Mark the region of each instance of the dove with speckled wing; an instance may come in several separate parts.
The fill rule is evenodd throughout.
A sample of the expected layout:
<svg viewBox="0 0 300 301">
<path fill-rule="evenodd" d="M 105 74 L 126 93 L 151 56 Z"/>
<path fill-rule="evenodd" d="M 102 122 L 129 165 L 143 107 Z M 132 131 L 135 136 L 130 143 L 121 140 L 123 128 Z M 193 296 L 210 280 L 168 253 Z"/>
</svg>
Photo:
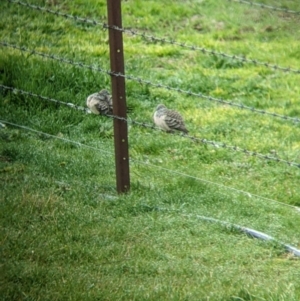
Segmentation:
<svg viewBox="0 0 300 301">
<path fill-rule="evenodd" d="M 168 109 L 163 104 L 159 104 L 156 108 L 153 118 L 156 125 L 162 129 L 168 132 L 172 132 L 174 130 L 180 131 L 186 134 L 188 133 L 188 130 L 187 130 L 183 119 L 181 115 L 176 111 Z"/>
</svg>

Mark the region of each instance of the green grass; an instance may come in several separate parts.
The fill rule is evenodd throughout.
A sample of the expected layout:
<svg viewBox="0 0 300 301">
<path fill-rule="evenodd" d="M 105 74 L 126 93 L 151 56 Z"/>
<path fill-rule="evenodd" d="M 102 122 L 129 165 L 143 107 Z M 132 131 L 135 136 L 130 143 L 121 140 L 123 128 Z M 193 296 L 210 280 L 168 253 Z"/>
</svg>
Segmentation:
<svg viewBox="0 0 300 301">
<path fill-rule="evenodd" d="M 300 248 L 299 231 L 300 227 L 299 212 L 290 206 L 300 206 L 300 169 L 282 163 L 264 160 L 226 149 L 214 147 L 151 129 L 129 125 L 131 191 L 123 196 L 116 193 L 112 120 L 92 115 L 14 92 L 0 89 L 0 119 L 53 135 L 58 139 L 9 125 L 0 128 L 0 191 L 1 253 L 0 300 L 218 300 L 231 301 L 246 300 L 298 301 L 300 297 L 300 261 L 289 253 L 278 243 L 253 239 L 231 227 L 205 221 L 198 216 L 206 216 L 262 231 L 281 241 Z M 234 55 L 242 55 L 264 62 L 299 69 L 300 63 L 300 16 L 226 1 L 209 0 L 203 1 L 149 1 L 122 1 L 123 25 L 140 32 Z M 294 117 L 300 117 L 299 91 L 299 74 L 277 71 L 261 66 L 207 54 L 124 34 L 126 73 L 144 79 L 246 105 L 258 109 Z M 162 103 L 181 112 L 191 135 L 225 143 L 290 161 L 300 162 L 299 124 L 208 101 L 204 99 L 126 80 L 127 103 L 134 109 L 129 118 L 152 124 L 152 115 L 157 104 Z M 108 33 L 100 27 L 78 22 L 2 1 L 0 5 L 0 40 L 38 51 L 109 69 Z M 104 88 L 110 89 L 110 78 L 105 74 L 0 46 L 0 84 L 83 106 L 88 95 Z M 29 2 L 76 15 L 106 22 L 106 1 L 44 1 L 32 0 Z M 298 0 L 261 1 L 266 4 L 299 10 Z M 91 148 L 66 141 L 72 139 Z"/>
</svg>

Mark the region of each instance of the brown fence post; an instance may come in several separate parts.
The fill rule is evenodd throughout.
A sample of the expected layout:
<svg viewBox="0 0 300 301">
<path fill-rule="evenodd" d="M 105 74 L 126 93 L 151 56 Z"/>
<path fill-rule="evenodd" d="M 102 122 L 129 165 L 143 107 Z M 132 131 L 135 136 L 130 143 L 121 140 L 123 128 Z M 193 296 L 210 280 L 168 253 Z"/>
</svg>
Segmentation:
<svg viewBox="0 0 300 301">
<path fill-rule="evenodd" d="M 118 193 L 122 193 L 128 191 L 130 187 L 129 160 L 128 141 L 128 135 L 127 122 L 118 119 L 114 119 L 114 135 L 115 155 L 116 173 L 117 189 Z M 111 72 L 125 74 L 124 67 L 123 41 L 122 32 L 117 30 L 112 29 L 112 26 L 116 26 L 122 29 L 121 0 L 107 0 L 108 22 L 110 54 Z M 126 111 L 125 77 L 111 75 L 111 80 L 113 103 L 113 114 L 117 116 L 127 118 Z"/>
</svg>

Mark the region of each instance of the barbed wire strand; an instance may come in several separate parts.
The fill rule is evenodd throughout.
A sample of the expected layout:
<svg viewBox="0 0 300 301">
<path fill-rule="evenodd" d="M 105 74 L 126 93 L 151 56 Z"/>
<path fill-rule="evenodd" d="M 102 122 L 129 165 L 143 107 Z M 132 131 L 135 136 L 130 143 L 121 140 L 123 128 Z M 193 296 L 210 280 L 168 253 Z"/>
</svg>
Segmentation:
<svg viewBox="0 0 300 301">
<path fill-rule="evenodd" d="M 16 0 L 7 0 L 8 2 L 18 4 L 26 7 L 45 12 L 50 13 L 67 18 L 70 18 L 75 20 L 76 21 L 84 22 L 89 23 L 96 25 L 103 25 L 103 23 L 96 20 L 92 20 L 87 18 L 84 18 L 60 12 L 61 11 L 55 11 L 45 7 L 41 7 L 33 4 Z M 282 11 L 287 13 L 296 14 L 300 14 L 300 11 L 295 11 L 287 8 L 283 8 L 276 6 L 268 5 L 256 2 L 251 1 L 239 0 L 227 0 L 230 2 L 234 2 L 242 4 L 246 4 L 252 6 L 257 6 L 261 8 L 272 9 L 270 10 L 278 11 Z"/>
<path fill-rule="evenodd" d="M 242 190 L 222 184 L 194 176 L 181 172 L 174 170 L 169 169 L 161 166 L 131 158 L 130 157 L 130 162 L 142 165 L 146 165 L 152 167 L 156 169 L 160 169 L 172 174 L 175 174 L 179 176 L 191 178 L 198 181 L 217 186 L 220 188 L 233 191 L 237 193 L 245 195 L 250 198 L 253 197 L 263 200 L 268 201 L 291 208 L 295 210 L 300 212 L 300 208 L 296 206 L 288 204 L 269 198 L 265 197 L 255 194 Z M 105 150 L 85 144 L 72 140 L 57 136 L 33 129 L 29 127 L 21 125 L 11 122 L 4 120 L 0 120 L 1 123 L 16 127 L 42 135 L 55 139 L 61 140 L 61 141 L 74 144 L 78 146 L 88 148 L 97 151 L 105 153 L 113 156 L 112 152 Z"/>
<path fill-rule="evenodd" d="M 114 73 L 113 71 L 111 75 L 124 77 L 126 79 L 132 80 L 141 84 L 149 85 L 158 88 L 163 88 L 170 91 L 175 91 L 179 93 L 186 94 L 190 96 L 193 96 L 201 98 L 212 102 L 216 102 L 220 104 L 226 105 L 250 111 L 254 113 L 271 116 L 271 117 L 278 118 L 290 121 L 297 123 L 300 123 L 300 118 L 296 117 L 296 118 L 271 112 L 269 112 L 265 110 L 256 109 L 252 107 L 242 104 L 237 103 L 223 99 L 219 98 L 217 98 L 199 93 L 193 92 L 189 90 L 186 90 L 179 88 L 169 86 L 159 83 L 153 83 L 153 82 L 129 75 L 125 75 L 120 73 Z"/>
<path fill-rule="evenodd" d="M 227 0 L 230 2 L 234 2 L 242 4 L 246 4 L 252 6 L 257 6 L 261 8 L 268 9 L 276 11 L 281 11 L 287 13 L 296 14 L 300 15 L 300 11 L 297 11 L 291 10 L 287 8 L 282 8 L 273 6 L 260 3 L 256 2 L 241 0 Z"/>
<path fill-rule="evenodd" d="M 300 118 L 296 117 L 292 117 L 259 109 L 230 101 L 227 100 L 206 95 L 179 88 L 169 86 L 159 83 L 154 83 L 149 80 L 144 80 L 144 79 L 127 74 L 116 73 L 112 71 L 90 65 L 85 64 L 81 62 L 76 62 L 72 60 L 59 57 L 52 54 L 47 54 L 32 50 L 23 47 L 8 43 L 4 41 L 0 41 L 1 46 L 8 47 L 35 55 L 65 63 L 70 64 L 77 67 L 83 68 L 87 68 L 94 71 L 98 71 L 106 74 L 112 76 L 120 76 L 126 79 L 134 81 L 143 84 L 158 88 L 162 88 L 170 91 L 174 91 L 180 93 L 201 98 L 213 102 L 217 102 L 217 103 L 230 106 L 260 114 L 282 119 L 296 123 L 300 123 Z"/>
<path fill-rule="evenodd" d="M 4 120 L 0 120 L 1 123 L 5 124 L 19 128 L 29 131 L 30 131 L 36 134 L 45 136 L 45 137 L 57 139 L 62 141 L 68 143 L 76 145 L 80 147 L 83 147 L 91 149 L 95 151 L 100 151 L 98 152 L 104 153 L 108 155 L 112 155 L 113 157 L 113 153 L 102 149 L 78 142 L 76 141 L 61 137 L 50 134 L 40 131 L 36 130 L 26 126 L 21 125 Z"/>
<path fill-rule="evenodd" d="M 110 26 L 104 23 L 104 27 L 113 29 L 124 33 L 133 35 L 134 36 L 138 36 L 146 40 L 153 42 L 159 42 L 165 44 L 169 44 L 179 46 L 191 50 L 195 51 L 199 51 L 205 54 L 216 56 L 218 56 L 229 59 L 236 60 L 240 61 L 244 63 L 250 63 L 256 65 L 263 66 L 271 69 L 276 70 L 293 73 L 300 74 L 300 69 L 296 69 L 288 67 L 283 67 L 278 65 L 260 61 L 255 59 L 247 58 L 244 56 L 235 55 L 227 54 L 222 52 L 209 49 L 206 48 L 188 44 L 183 42 L 178 42 L 172 39 L 156 37 L 145 33 L 141 33 L 135 30 L 131 29 L 121 28 L 117 26 Z"/>
<path fill-rule="evenodd" d="M 225 143 L 212 141 L 204 138 L 201 138 L 189 135 L 183 135 L 174 133 L 170 133 L 176 136 L 183 138 L 187 138 L 195 142 L 197 141 L 205 144 L 210 145 L 216 148 L 222 148 L 233 151 L 238 152 L 244 153 L 244 154 L 262 159 L 282 163 L 288 164 L 290 166 L 296 167 L 300 168 L 300 163 L 289 161 L 286 160 L 252 151 L 236 146 L 229 145 Z M 86 112 L 90 112 L 89 110 L 77 105 L 60 101 L 40 95 L 30 92 L 25 91 L 11 87 L 5 86 L 0 84 L 0 88 L 8 90 L 13 91 L 26 95 L 30 96 L 37 97 L 42 100 L 53 102 Z M 141 127 L 162 131 L 160 128 L 158 128 L 152 124 L 148 124 L 144 122 L 141 122 L 126 118 L 114 115 L 107 114 L 103 116 L 105 116 L 113 119 L 117 119 L 125 122 L 129 124 L 137 125 Z"/>
<path fill-rule="evenodd" d="M 65 102 L 61 101 L 51 98 L 38 94 L 28 91 L 26 91 L 12 87 L 7 86 L 0 84 L 0 88 L 5 89 L 3 90 L 8 90 L 14 93 L 18 93 L 29 96 L 35 97 L 40 99 L 43 100 L 55 103 L 61 105 L 67 106 L 73 108 L 77 110 L 83 111 L 88 114 L 91 114 L 91 111 L 87 108 L 73 104 L 74 103 Z"/>
<path fill-rule="evenodd" d="M 76 16 L 65 13 L 59 11 L 55 11 L 47 8 L 22 2 L 22 1 L 11 0 L 7 0 L 8 2 L 17 4 L 40 11 L 42 11 L 67 18 L 86 23 L 95 25 L 99 25 L 103 27 L 104 30 L 109 28 L 123 32 L 123 33 L 141 37 L 146 40 L 174 45 L 191 50 L 195 51 L 199 51 L 205 54 L 216 56 L 220 56 L 224 58 L 236 60 L 246 63 L 250 63 L 256 65 L 263 66 L 270 69 L 293 73 L 300 74 L 300 69 L 298 69 L 287 67 L 283 67 L 278 65 L 260 61 L 255 59 L 247 58 L 245 56 L 233 55 L 193 45 L 190 45 L 183 42 L 179 42 L 172 39 L 156 37 L 145 33 L 141 33 L 135 30 L 126 28 L 121 28 L 117 26 L 109 26 L 107 23 Z"/>
<path fill-rule="evenodd" d="M 103 26 L 105 23 L 99 21 L 81 17 L 77 16 L 73 16 L 73 15 L 61 12 L 58 10 L 52 10 L 48 8 L 39 6 L 24 2 L 15 0 L 7 0 L 8 2 L 20 5 L 29 8 L 40 11 L 52 14 L 76 21 L 77 21 L 90 24 Z"/>
<path fill-rule="evenodd" d="M 210 145 L 216 148 L 221 148 L 246 154 L 246 155 L 255 157 L 266 160 L 284 163 L 290 166 L 300 168 L 300 163 L 294 162 L 263 154 L 254 151 L 250 151 L 246 149 L 233 145 L 228 145 L 227 143 L 219 142 L 212 141 L 204 138 L 201 138 L 185 134 L 178 134 L 174 132 L 169 134 L 183 138 L 186 138 L 191 140 L 195 142 L 200 142 L 204 144 Z M 156 130 L 162 131 L 161 129 L 154 126 L 155 125 L 148 124 L 144 122 L 140 122 L 122 117 L 117 116 L 113 115 L 105 115 L 108 117 L 121 120 L 125 122 L 144 127 Z"/>
<path fill-rule="evenodd" d="M 26 52 L 30 54 L 31 55 L 37 55 L 47 59 L 50 59 L 69 64 L 74 66 L 88 69 L 104 73 L 108 75 L 112 75 L 113 73 L 112 72 L 108 70 L 103 68 L 85 64 L 81 62 L 76 62 L 70 59 L 63 58 L 52 54 L 48 54 L 29 49 L 23 46 L 19 46 L 12 44 L 10 44 L 4 41 L 0 41 L 0 45 L 18 50 L 22 52 Z"/>
</svg>

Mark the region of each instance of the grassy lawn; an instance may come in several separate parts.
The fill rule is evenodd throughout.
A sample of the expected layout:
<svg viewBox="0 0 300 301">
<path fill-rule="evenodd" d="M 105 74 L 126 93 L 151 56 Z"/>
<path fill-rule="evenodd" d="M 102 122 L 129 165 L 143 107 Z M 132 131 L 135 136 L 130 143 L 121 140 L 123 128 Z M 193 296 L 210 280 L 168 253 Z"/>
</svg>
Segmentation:
<svg viewBox="0 0 300 301">
<path fill-rule="evenodd" d="M 251 300 L 300 301 L 300 260 L 286 251 L 280 241 L 300 249 L 300 168 L 272 160 L 267 160 L 228 148 L 219 147 L 129 123 L 129 140 L 131 188 L 129 193 L 122 195 L 116 193 L 112 119 L 94 115 L 18 92 L 0 88 L 0 197 L 1 253 L 0 300 L 219 300 L 230 301 Z M 123 26 L 136 32 L 222 53 L 244 57 L 273 65 L 292 68 L 289 72 L 184 47 L 143 38 L 139 35 L 124 33 L 124 43 L 126 74 L 150 81 L 154 85 L 146 85 L 133 80 L 126 80 L 127 103 L 134 110 L 128 115 L 131 120 L 151 124 L 155 107 L 160 103 L 181 112 L 191 136 L 226 144 L 287 161 L 300 163 L 300 123 L 239 108 L 230 104 L 244 105 L 254 109 L 296 118 L 300 117 L 300 101 L 299 73 L 292 71 L 300 69 L 300 15 L 224 0 L 153 1 L 122 1 Z M 109 70 L 108 32 L 101 27 L 30 8 L 4 0 L 0 3 L 0 41 L 38 52 Z M 104 73 L 0 45 L 0 84 L 84 107 L 87 96 L 104 88 L 110 90 L 110 77 Z M 28 0 L 28 3 L 106 23 L 106 0 L 47 1 Z M 202 216 L 258 230 L 274 237 L 277 241 L 264 241 L 250 237 L 228 224 L 209 222 Z M 260 0 L 263 4 L 300 11 L 299 0 Z M 229 102 L 229 104 L 174 91 L 178 88 Z M 158 87 L 160 83 L 175 89 Z"/>
</svg>

